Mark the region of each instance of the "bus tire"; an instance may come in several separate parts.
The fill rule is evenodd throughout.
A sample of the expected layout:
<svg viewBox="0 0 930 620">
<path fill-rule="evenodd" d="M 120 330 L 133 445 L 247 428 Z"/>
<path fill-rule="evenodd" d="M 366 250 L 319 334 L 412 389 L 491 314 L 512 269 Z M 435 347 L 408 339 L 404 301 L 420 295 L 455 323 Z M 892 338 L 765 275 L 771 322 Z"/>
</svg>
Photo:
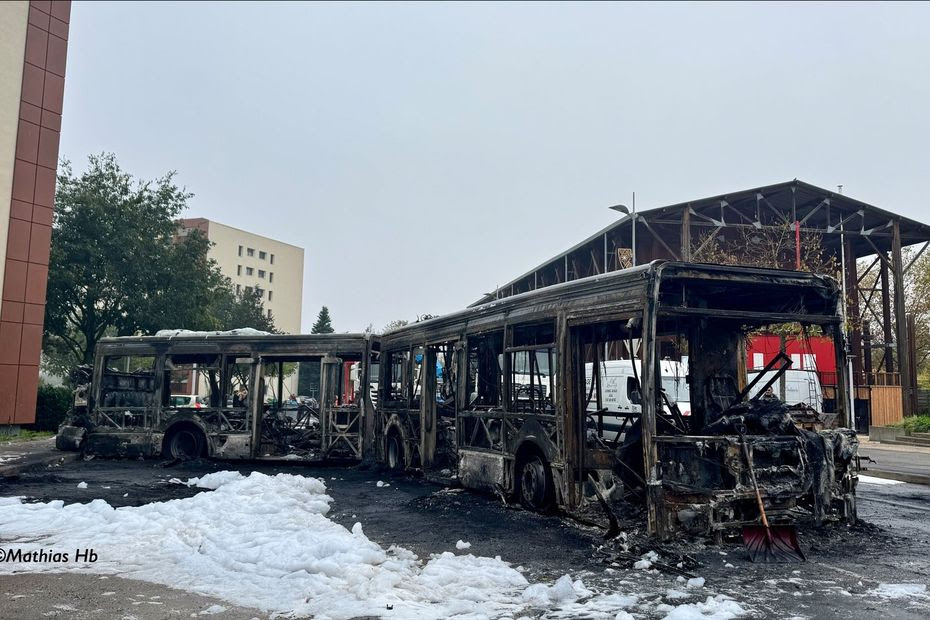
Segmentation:
<svg viewBox="0 0 930 620">
<path fill-rule="evenodd" d="M 386 444 L 385 452 L 386 462 L 389 469 L 396 472 L 400 472 L 404 471 L 406 466 L 403 445 L 399 434 L 396 430 L 389 433 Z"/>
<path fill-rule="evenodd" d="M 541 513 L 549 512 L 554 506 L 554 483 L 552 473 L 548 463 L 543 455 L 536 448 L 526 451 L 517 461 L 517 469 L 515 479 L 515 493 L 521 504 L 526 509 Z"/>
<path fill-rule="evenodd" d="M 183 461 L 199 458 L 203 456 L 206 443 L 206 439 L 202 431 L 195 427 L 186 425 L 172 430 L 165 440 L 166 451 L 170 457 Z"/>
</svg>

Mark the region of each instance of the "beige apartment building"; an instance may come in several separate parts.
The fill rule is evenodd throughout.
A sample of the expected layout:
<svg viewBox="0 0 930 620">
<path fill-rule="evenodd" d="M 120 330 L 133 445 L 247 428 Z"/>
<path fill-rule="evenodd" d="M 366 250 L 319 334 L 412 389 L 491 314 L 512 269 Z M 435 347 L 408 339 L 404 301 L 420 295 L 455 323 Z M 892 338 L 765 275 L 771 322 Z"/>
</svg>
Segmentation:
<svg viewBox="0 0 930 620">
<path fill-rule="evenodd" d="M 265 310 L 271 316 L 278 331 L 295 334 L 301 331 L 304 251 L 299 247 L 235 228 L 204 218 L 181 219 L 178 235 L 183 236 L 194 230 L 200 230 L 212 244 L 208 256 L 216 261 L 222 273 L 230 278 L 237 292 L 258 291 Z M 298 372 L 285 377 L 282 396 L 267 392 L 265 398 L 285 398 L 292 393 L 296 394 L 298 382 Z M 204 388 L 196 379 L 185 392 L 199 395 Z"/>
<path fill-rule="evenodd" d="M 71 2 L 33 1 L 0 1 L 0 251 L 0 355 L 0 426 L 34 423 L 44 317 L 58 155 L 69 31 Z"/>
<path fill-rule="evenodd" d="M 265 309 L 272 316 L 275 326 L 279 331 L 296 334 L 301 330 L 304 249 L 203 218 L 182 219 L 179 235 L 188 234 L 190 230 L 199 230 L 213 243 L 208 256 L 216 261 L 224 275 L 230 278 L 237 292 L 258 291 Z"/>
</svg>

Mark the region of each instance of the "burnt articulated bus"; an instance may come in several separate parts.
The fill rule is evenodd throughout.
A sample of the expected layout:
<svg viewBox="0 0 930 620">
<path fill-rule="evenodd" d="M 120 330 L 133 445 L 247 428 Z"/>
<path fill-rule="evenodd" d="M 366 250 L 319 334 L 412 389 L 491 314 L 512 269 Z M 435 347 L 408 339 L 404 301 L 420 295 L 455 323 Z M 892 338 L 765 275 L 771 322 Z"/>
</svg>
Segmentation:
<svg viewBox="0 0 930 620">
<path fill-rule="evenodd" d="M 839 369 L 846 367 L 840 293 L 834 280 L 809 273 L 656 261 L 650 264 L 540 289 L 405 327 L 382 335 L 378 398 L 372 446 L 379 460 L 393 469 L 419 468 L 438 477 L 458 477 L 463 485 L 515 497 L 528 508 L 577 510 L 597 498 L 614 513 L 644 514 L 648 531 L 663 538 L 679 530 L 718 536 L 758 521 L 759 512 L 743 446 L 747 445 L 769 519 L 772 523 L 855 521 L 856 433 L 845 428 L 805 430 L 793 421 L 794 408 L 776 399 L 748 395 L 765 393 L 765 386 L 747 384 L 745 345 L 749 334 L 786 325 L 833 337 Z M 686 361 L 690 411 L 684 413 L 663 386 L 662 363 Z M 849 426 L 850 406 L 842 372 L 831 419 Z M 625 397 L 640 406 L 621 412 L 608 408 L 609 390 L 627 390 Z M 609 361 L 627 359 L 633 374 L 621 383 L 607 371 Z M 768 369 L 775 380 L 790 367 L 790 358 L 782 357 Z M 805 420 L 825 413 L 804 410 Z"/>
<path fill-rule="evenodd" d="M 765 397 L 766 389 L 790 369 L 791 359 L 783 354 L 749 382 L 745 365 L 747 339 L 754 333 L 788 330 L 822 334 L 833 338 L 837 369 L 846 367 L 840 291 L 832 278 L 800 272 L 657 261 L 646 265 L 552 286 L 407 326 L 378 337 L 364 335 L 179 334 L 105 339 L 97 346 L 95 363 L 82 399 L 58 436 L 58 446 L 99 454 L 357 461 L 371 456 L 395 470 L 419 469 L 428 475 L 515 498 L 532 510 L 582 511 L 596 501 L 614 521 L 618 514 L 644 519 L 649 533 L 663 537 L 682 531 L 718 536 L 758 521 L 757 484 L 770 522 L 854 522 L 857 442 L 850 425 L 850 406 L 845 374 L 840 372 L 830 413 Z M 316 403 L 283 403 L 284 379 L 300 361 L 317 365 L 320 397 Z M 197 398 L 172 398 L 172 386 L 184 381 L 198 381 Z"/>
<path fill-rule="evenodd" d="M 367 334 L 283 335 L 256 333 L 204 333 L 179 331 L 170 335 L 106 338 L 98 344 L 89 382 L 79 390 L 73 413 L 57 436 L 58 447 L 94 454 L 129 456 L 161 455 L 182 459 L 202 456 L 234 459 L 280 458 L 315 461 L 327 459 L 360 460 L 363 449 L 364 422 L 372 419 L 372 405 L 367 375 L 378 350 L 378 339 Z M 319 372 L 319 398 L 309 402 L 286 401 L 284 391 L 285 376 L 293 373 L 299 363 Z M 177 385 L 188 390 L 196 382 L 198 398 L 172 396 Z M 353 383 L 345 379 L 351 363 L 357 376 Z"/>
</svg>

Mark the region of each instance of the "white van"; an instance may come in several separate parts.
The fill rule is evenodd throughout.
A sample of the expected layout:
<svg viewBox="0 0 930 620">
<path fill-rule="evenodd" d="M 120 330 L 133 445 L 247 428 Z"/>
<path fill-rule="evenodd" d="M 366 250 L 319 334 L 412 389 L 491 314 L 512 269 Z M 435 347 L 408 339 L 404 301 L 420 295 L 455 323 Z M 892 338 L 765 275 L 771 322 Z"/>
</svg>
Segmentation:
<svg viewBox="0 0 930 620">
<path fill-rule="evenodd" d="M 642 377 L 642 361 L 635 360 L 637 376 L 633 372 L 633 359 L 600 361 L 602 384 L 602 405 L 607 410 L 604 416 L 604 438 L 613 441 L 627 414 L 640 414 L 642 405 L 633 403 L 633 393 L 640 391 L 635 376 Z M 660 362 L 662 387 L 669 401 L 676 404 L 683 416 L 689 416 L 691 412 L 689 387 L 687 381 L 687 362 L 663 360 Z M 585 364 L 586 390 L 591 391 L 592 363 Z M 592 394 L 592 402 L 589 409 L 596 409 L 595 398 Z M 612 412 L 623 414 L 623 416 L 610 416 Z"/>
<path fill-rule="evenodd" d="M 817 374 L 815 370 L 789 369 L 784 374 L 785 393 L 784 402 L 789 405 L 804 404 L 819 412 L 823 412 L 823 394 L 822 387 Z M 775 370 L 771 370 L 750 390 L 749 397 L 753 398 L 758 394 L 770 378 L 775 374 Z M 747 371 L 747 383 L 751 383 L 763 370 L 759 369 Z M 781 390 L 781 379 L 772 385 L 775 396 L 780 398 Z"/>
</svg>

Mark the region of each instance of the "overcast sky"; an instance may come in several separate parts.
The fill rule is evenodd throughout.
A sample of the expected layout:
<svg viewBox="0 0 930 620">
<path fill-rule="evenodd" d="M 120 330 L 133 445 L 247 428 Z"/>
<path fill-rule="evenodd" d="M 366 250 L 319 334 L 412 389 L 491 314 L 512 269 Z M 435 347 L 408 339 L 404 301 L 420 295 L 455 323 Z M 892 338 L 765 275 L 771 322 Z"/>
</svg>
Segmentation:
<svg viewBox="0 0 930 620">
<path fill-rule="evenodd" d="M 831 189 L 842 183 L 848 195 L 929 223 L 925 194 L 930 139 L 929 5 L 809 4 L 368 4 L 115 4 L 75 2 L 73 6 L 60 152 L 82 170 L 87 154 L 112 150 L 129 172 L 148 179 L 176 169 L 181 183 L 195 193 L 188 216 L 202 216 L 306 248 L 302 325 L 307 332 L 322 304 L 329 306 L 337 332 L 380 327 L 392 319 L 455 311 L 606 225 L 617 215 L 606 207 L 636 195 L 638 210 L 796 178 Z"/>
</svg>

